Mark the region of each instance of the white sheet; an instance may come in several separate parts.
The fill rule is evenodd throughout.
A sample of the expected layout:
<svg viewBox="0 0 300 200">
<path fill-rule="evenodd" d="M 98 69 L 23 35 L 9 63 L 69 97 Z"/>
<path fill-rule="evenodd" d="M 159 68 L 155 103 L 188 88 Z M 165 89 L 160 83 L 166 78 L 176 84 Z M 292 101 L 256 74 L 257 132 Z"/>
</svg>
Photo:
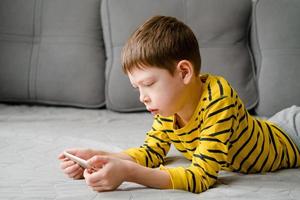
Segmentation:
<svg viewBox="0 0 300 200">
<path fill-rule="evenodd" d="M 72 199 L 124 199 L 128 200 L 139 199 L 149 199 L 153 200 L 168 199 L 219 199 L 256 199 L 260 200 L 273 199 L 277 200 L 282 199 L 289 200 L 300 199 L 300 169 L 283 170 L 273 173 L 249 175 L 243 175 L 235 173 L 221 172 L 218 183 L 211 189 L 200 194 L 193 194 L 188 192 L 175 190 L 159 190 L 147 188 L 133 183 L 123 183 L 117 191 L 100 193 L 95 192 L 88 188 L 83 180 L 72 180 L 63 175 L 59 168 L 59 163 L 56 156 L 66 148 L 75 147 L 87 147 L 115 151 L 142 144 L 147 130 L 151 128 L 152 119 L 151 115 L 144 113 L 121 114 L 105 110 L 91 110 L 71 108 L 62 108 L 35 106 L 9 106 L 0 104 L 0 199 Z M 176 153 L 173 148 L 170 154 L 171 165 L 188 164 L 185 160 Z"/>
</svg>

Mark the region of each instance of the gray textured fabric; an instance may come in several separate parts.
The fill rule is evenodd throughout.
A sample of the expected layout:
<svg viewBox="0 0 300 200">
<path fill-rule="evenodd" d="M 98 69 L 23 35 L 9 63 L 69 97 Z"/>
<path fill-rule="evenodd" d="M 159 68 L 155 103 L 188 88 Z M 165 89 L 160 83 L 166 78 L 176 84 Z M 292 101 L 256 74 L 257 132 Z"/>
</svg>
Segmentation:
<svg viewBox="0 0 300 200">
<path fill-rule="evenodd" d="M 104 91 L 105 77 L 105 53 L 103 43 L 99 9 L 101 1 L 97 0 L 29 0 L 25 1 L 15 0 L 0 0 L 0 101 L 11 102 L 28 102 L 78 106 L 87 107 L 96 107 L 103 106 L 105 101 Z"/>
<path fill-rule="evenodd" d="M 258 83 L 260 100 L 256 110 L 259 115 L 266 116 L 270 116 L 283 109 L 292 105 L 300 105 L 300 84 L 299 80 L 300 72 L 300 19 L 300 0 L 294 0 L 285 1 L 279 0 L 259 0 L 256 6 L 255 13 L 253 20 L 255 28 L 256 37 L 255 41 L 257 42 L 259 51 L 255 54 L 259 56 L 257 61 L 259 74 Z"/>
<path fill-rule="evenodd" d="M 57 158 L 58 154 L 67 148 L 82 147 L 116 152 L 131 147 L 137 147 L 144 143 L 145 131 L 152 127 L 152 115 L 144 113 L 131 113 L 123 114 L 103 109 L 99 110 L 91 109 L 82 109 L 33 106 L 8 106 L 0 104 L 0 167 L 0 200 L 7 200 L 299 200 L 300 194 L 300 169 L 285 169 L 273 173 L 253 174 L 246 175 L 230 172 L 220 171 L 215 185 L 205 192 L 198 194 L 177 190 L 162 190 L 145 187 L 134 183 L 126 182 L 120 185 L 116 191 L 102 192 L 96 192 L 89 188 L 84 180 L 74 180 L 69 178 L 62 173 Z M 191 162 L 186 159 L 172 146 L 166 159 L 168 167 L 183 166 L 189 166 Z"/>
<path fill-rule="evenodd" d="M 271 121 L 281 127 L 285 132 L 285 133 L 289 135 L 293 141 L 297 146 L 300 151 L 300 107 L 294 105 L 290 107 L 285 109 L 284 109 L 276 114 L 270 118 L 268 119 Z"/>
<path fill-rule="evenodd" d="M 250 51 L 248 47 L 248 30 L 250 22 L 251 8 L 251 0 L 233 0 L 227 1 L 209 0 L 123 0 L 104 0 L 102 3 L 102 20 L 105 44 L 107 55 L 107 70 L 106 99 L 108 108 L 119 111 L 128 111 L 145 109 L 139 101 L 137 92 L 132 89 L 127 78 L 122 72 L 120 64 L 120 54 L 122 47 L 130 35 L 140 24 L 153 15 L 167 15 L 176 17 L 189 25 L 193 30 L 199 42 L 202 59 L 202 72 L 206 73 L 208 72 L 224 76 L 236 89 L 246 104 L 247 108 L 251 108 L 255 106 L 257 102 L 257 89 L 252 60 Z"/>
</svg>

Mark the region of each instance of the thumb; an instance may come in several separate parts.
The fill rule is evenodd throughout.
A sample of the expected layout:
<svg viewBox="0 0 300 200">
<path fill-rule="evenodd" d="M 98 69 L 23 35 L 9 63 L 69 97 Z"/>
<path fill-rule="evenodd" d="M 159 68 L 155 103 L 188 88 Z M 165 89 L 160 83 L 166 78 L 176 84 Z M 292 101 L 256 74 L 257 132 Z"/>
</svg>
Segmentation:
<svg viewBox="0 0 300 200">
<path fill-rule="evenodd" d="M 102 168 L 109 160 L 110 159 L 106 156 L 97 155 L 95 156 L 94 156 L 88 160 L 87 161 L 88 165 L 94 167 L 98 168 Z"/>
</svg>

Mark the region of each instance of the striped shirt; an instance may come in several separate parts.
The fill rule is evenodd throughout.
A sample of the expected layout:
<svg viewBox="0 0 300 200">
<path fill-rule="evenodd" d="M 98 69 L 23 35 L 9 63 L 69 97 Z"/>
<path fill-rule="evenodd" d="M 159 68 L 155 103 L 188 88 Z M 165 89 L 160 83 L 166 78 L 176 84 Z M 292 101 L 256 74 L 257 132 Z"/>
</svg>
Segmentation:
<svg viewBox="0 0 300 200">
<path fill-rule="evenodd" d="M 261 119 L 255 118 L 248 113 L 244 105 L 234 89 L 229 84 L 224 78 L 218 76 L 208 75 L 202 75 L 201 79 L 203 83 L 203 90 L 200 101 L 193 115 L 188 123 L 180 129 L 175 129 L 175 116 L 169 117 L 155 116 L 152 128 L 147 134 L 144 144 L 138 148 L 131 148 L 123 152 L 125 152 L 137 161 L 136 162 L 144 166 L 151 167 L 157 167 L 161 165 L 160 170 L 166 170 L 170 175 L 172 183 L 174 189 L 181 189 L 197 193 L 207 190 L 210 187 L 216 182 L 219 170 L 224 170 L 245 173 L 256 173 L 273 171 L 284 168 L 292 168 L 300 166 L 300 153 L 296 146 L 288 136 L 276 125 Z M 188 159 L 192 161 L 189 167 L 180 167 L 168 168 L 163 166 L 164 160 L 170 148 L 171 143 Z"/>
</svg>

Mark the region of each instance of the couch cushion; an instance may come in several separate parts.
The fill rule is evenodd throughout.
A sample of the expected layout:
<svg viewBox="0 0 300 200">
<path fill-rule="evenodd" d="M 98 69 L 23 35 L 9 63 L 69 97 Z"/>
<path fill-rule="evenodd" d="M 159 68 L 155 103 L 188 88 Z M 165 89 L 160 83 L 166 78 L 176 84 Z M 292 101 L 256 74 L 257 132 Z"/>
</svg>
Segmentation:
<svg viewBox="0 0 300 200">
<path fill-rule="evenodd" d="M 211 0 L 123 0 L 103 0 L 101 10 L 105 45 L 107 53 L 107 74 L 106 97 L 107 107 L 117 111 L 124 111 L 143 110 L 144 106 L 139 102 L 137 92 L 131 89 L 128 78 L 122 73 L 120 62 L 120 56 L 121 50 L 126 41 L 133 31 L 148 18 L 155 15 L 164 15 L 173 16 L 188 24 L 193 30 L 200 44 L 200 50 L 202 57 L 202 72 L 223 75 L 236 89 L 246 104 L 248 109 L 254 107 L 257 101 L 257 91 L 252 60 L 250 50 L 248 47 L 248 31 L 251 12 L 251 0 L 229 0 L 227 1 Z"/>
<path fill-rule="evenodd" d="M 104 91 L 105 55 L 99 17 L 100 0 L 40 0 L 36 1 L 32 0 L 23 1 L 19 0 L 1 0 L 0 7 L 0 101 L 11 102 L 26 102 L 68 105 L 84 107 L 96 107 L 103 106 L 105 101 Z"/>
<path fill-rule="evenodd" d="M 257 44 L 258 48 L 256 54 L 259 76 L 258 80 L 260 100 L 256 110 L 259 115 L 270 116 L 284 108 L 295 104 L 300 106 L 300 84 L 299 80 L 300 72 L 300 11 L 300 0 L 294 0 L 284 1 L 280 0 L 259 0 L 254 10 L 254 18 L 253 18 L 255 38 L 254 42 Z"/>
</svg>

